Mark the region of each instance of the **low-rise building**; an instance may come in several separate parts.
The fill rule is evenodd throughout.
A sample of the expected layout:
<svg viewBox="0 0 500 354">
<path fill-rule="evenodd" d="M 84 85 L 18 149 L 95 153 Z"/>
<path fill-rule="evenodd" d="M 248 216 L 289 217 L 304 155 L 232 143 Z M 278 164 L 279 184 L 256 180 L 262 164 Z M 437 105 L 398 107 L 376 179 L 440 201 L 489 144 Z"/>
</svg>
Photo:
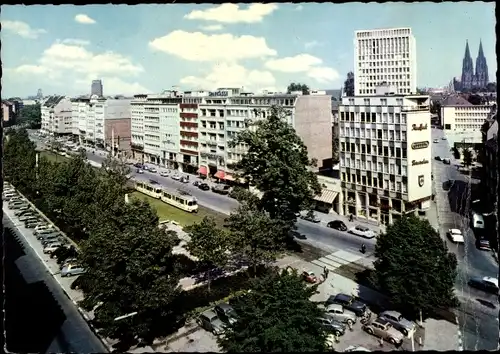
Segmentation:
<svg viewBox="0 0 500 354">
<path fill-rule="evenodd" d="M 344 97 L 339 108 L 340 150 L 340 170 L 342 189 L 339 202 L 339 213 L 345 215 L 351 215 L 389 225 L 404 214 L 429 209 L 432 194 L 431 179 L 431 130 L 429 104 L 429 97 L 424 95 L 396 95 L 389 86 L 380 86 L 377 91 L 378 96 L 366 96 Z"/>
<path fill-rule="evenodd" d="M 71 135 L 73 130 L 72 111 L 72 103 L 69 97 L 55 95 L 57 96 L 51 96 L 44 100 L 41 106 L 41 129 L 44 133 L 55 136 L 66 135 Z"/>
<path fill-rule="evenodd" d="M 15 107 L 13 103 L 9 101 L 2 100 L 2 119 L 3 123 L 5 126 L 12 125 L 15 121 Z"/>
</svg>

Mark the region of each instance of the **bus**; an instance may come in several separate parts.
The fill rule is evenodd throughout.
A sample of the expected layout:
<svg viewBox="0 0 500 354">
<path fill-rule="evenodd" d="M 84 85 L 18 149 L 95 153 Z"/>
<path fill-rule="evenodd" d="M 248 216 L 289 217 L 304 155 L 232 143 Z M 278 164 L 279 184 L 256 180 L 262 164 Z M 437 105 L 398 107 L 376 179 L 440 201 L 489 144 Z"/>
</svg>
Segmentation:
<svg viewBox="0 0 500 354">
<path fill-rule="evenodd" d="M 198 210 L 198 206 L 196 198 L 192 196 L 188 193 L 182 191 L 178 191 L 174 192 L 167 190 L 161 188 L 159 184 L 154 184 L 142 181 L 138 181 L 135 185 L 135 189 L 140 192 L 153 198 L 158 199 L 165 203 L 190 213 L 196 213 Z"/>
</svg>

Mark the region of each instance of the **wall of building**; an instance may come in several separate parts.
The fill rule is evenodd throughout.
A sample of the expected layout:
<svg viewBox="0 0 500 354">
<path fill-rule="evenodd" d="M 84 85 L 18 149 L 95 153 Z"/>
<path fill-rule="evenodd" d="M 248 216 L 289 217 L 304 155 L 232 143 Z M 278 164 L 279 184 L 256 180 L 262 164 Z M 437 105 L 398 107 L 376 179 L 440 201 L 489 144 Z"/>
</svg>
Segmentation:
<svg viewBox="0 0 500 354">
<path fill-rule="evenodd" d="M 491 110 L 491 105 L 473 105 L 471 106 L 445 106 L 441 107 L 441 115 L 442 125 L 445 131 L 478 131 L 481 129 L 482 125 L 488 116 Z"/>
<path fill-rule="evenodd" d="M 73 126 L 72 117 L 72 101 L 68 98 L 62 98 L 57 104 L 54 108 L 53 133 L 58 134 L 72 134 L 72 124 Z"/>
<path fill-rule="evenodd" d="M 106 146 L 112 146 L 112 139 L 114 138 L 115 147 L 118 147 L 119 151 L 130 151 L 131 147 L 131 122 L 130 118 L 121 118 L 117 119 L 106 119 L 104 125 L 105 136 L 104 140 Z"/>
</svg>

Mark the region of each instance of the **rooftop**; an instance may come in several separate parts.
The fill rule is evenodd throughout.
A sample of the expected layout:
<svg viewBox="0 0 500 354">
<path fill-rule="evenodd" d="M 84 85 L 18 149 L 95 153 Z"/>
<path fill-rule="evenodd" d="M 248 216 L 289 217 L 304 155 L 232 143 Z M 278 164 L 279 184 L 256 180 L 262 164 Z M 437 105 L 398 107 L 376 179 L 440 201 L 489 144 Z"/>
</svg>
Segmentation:
<svg viewBox="0 0 500 354">
<path fill-rule="evenodd" d="M 464 98 L 460 96 L 456 96 L 452 95 L 454 96 L 449 96 L 442 101 L 441 106 L 472 106 L 472 104 Z"/>
</svg>

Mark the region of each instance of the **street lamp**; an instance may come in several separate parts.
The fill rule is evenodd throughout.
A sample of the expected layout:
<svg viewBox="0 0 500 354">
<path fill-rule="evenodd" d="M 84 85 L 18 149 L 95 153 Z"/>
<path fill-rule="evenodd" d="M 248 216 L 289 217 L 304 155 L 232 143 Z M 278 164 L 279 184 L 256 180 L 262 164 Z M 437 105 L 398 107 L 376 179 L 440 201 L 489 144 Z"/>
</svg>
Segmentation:
<svg viewBox="0 0 500 354">
<path fill-rule="evenodd" d="M 138 312 L 133 312 L 128 314 L 120 316 L 119 316 L 114 319 L 114 321 L 118 321 L 122 320 L 126 318 L 132 317 L 138 314 Z"/>
</svg>

